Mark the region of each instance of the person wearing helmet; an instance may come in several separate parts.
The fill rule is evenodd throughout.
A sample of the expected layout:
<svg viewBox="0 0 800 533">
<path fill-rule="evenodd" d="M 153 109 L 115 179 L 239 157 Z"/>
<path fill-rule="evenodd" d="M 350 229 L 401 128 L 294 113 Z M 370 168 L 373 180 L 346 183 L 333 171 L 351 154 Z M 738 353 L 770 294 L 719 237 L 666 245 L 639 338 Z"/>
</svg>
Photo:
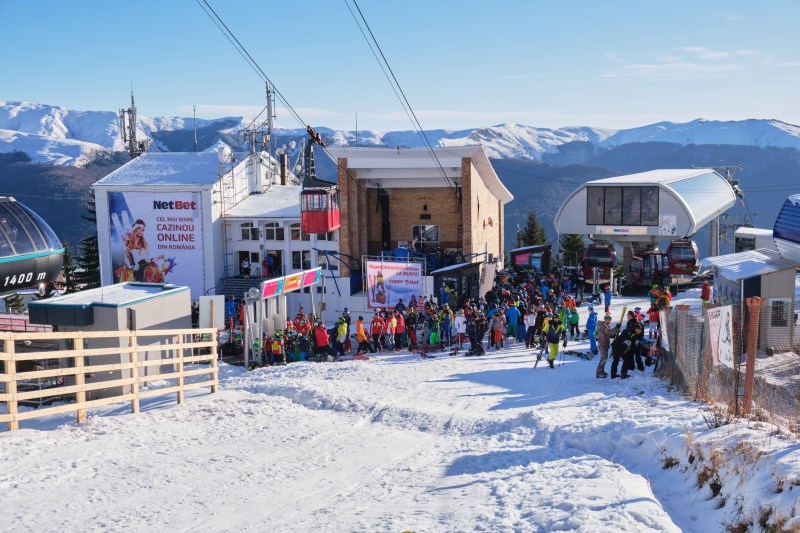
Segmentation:
<svg viewBox="0 0 800 533">
<path fill-rule="evenodd" d="M 563 346 L 566 347 L 567 343 L 566 334 L 566 330 L 557 317 L 554 317 L 549 324 L 546 336 L 549 349 L 549 352 L 547 361 L 550 368 L 554 368 L 554 363 L 559 351 L 559 345 L 563 340 Z"/>
<path fill-rule="evenodd" d="M 271 358 L 270 362 L 270 366 L 277 364 L 286 365 L 287 362 L 285 350 L 285 346 L 282 333 L 279 329 L 275 334 L 270 347 Z"/>
<path fill-rule="evenodd" d="M 335 356 L 342 356 L 346 354 L 345 343 L 347 339 L 348 333 L 348 327 L 344 316 L 339 318 L 336 334 L 336 338 L 335 342 L 336 352 Z"/>
<path fill-rule="evenodd" d="M 604 298 L 605 312 L 609 314 L 612 301 L 612 294 L 611 287 L 609 286 L 605 286 L 604 293 Z"/>
<path fill-rule="evenodd" d="M 600 361 L 596 370 L 596 378 L 605 378 L 609 376 L 605 371 L 605 365 L 608 359 L 610 345 L 613 335 L 613 331 L 610 326 L 613 317 L 609 314 L 605 314 L 603 321 L 598 326 L 596 335 L 600 356 Z"/>
<path fill-rule="evenodd" d="M 598 352 L 596 337 L 596 333 L 598 318 L 598 314 L 594 310 L 594 308 L 591 304 L 589 307 L 588 305 L 589 315 L 587 319 L 586 326 L 587 335 L 589 339 L 590 343 L 590 351 L 596 356 Z"/>
</svg>

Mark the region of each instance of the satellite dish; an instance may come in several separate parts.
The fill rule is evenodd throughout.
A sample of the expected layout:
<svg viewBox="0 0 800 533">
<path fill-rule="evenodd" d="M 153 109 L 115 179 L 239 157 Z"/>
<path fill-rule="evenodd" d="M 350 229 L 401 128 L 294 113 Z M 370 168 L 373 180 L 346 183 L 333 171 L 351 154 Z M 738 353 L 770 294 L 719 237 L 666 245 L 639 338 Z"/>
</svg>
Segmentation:
<svg viewBox="0 0 800 533">
<path fill-rule="evenodd" d="M 259 290 L 255 287 L 251 287 L 248 291 L 248 297 L 252 299 L 258 298 L 260 294 Z"/>
<path fill-rule="evenodd" d="M 231 162 L 232 158 L 232 153 L 229 147 L 224 145 L 219 148 L 217 152 L 219 161 L 222 163 L 227 163 Z"/>
<path fill-rule="evenodd" d="M 293 140 L 288 143 L 289 149 L 294 150 L 296 146 L 296 142 Z"/>
</svg>

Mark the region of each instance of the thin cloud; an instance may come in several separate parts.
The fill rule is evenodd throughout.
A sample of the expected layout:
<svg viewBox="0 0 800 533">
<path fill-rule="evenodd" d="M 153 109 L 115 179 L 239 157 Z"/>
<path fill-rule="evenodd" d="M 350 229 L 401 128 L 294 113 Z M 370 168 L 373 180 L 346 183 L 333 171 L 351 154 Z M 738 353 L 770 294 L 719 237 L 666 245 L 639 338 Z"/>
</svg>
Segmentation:
<svg viewBox="0 0 800 533">
<path fill-rule="evenodd" d="M 672 50 L 674 50 L 687 53 L 694 56 L 699 60 L 716 61 L 729 59 L 737 57 L 753 57 L 761 54 L 761 52 L 756 50 L 746 50 L 720 51 L 698 46 L 693 46 L 691 47 L 677 47 Z"/>
</svg>

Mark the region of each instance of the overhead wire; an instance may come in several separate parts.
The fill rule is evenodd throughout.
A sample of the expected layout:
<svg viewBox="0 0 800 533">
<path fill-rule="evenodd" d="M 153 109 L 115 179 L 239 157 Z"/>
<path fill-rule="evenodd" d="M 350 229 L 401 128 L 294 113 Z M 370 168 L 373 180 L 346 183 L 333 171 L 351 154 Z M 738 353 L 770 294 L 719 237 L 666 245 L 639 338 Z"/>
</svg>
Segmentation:
<svg viewBox="0 0 800 533">
<path fill-rule="evenodd" d="M 395 92 L 396 96 L 398 91 L 402 95 L 401 106 L 404 102 L 412 118 L 412 125 L 421 137 L 427 149 L 431 155 L 443 177 L 454 195 L 458 200 L 457 186 L 450 179 L 443 167 L 420 123 L 398 80 L 362 11 L 356 0 L 352 0 L 364 25 L 369 33 L 371 38 L 392 78 L 397 89 Z M 359 27 L 361 26 L 346 1 L 345 4 L 348 5 L 348 9 Z M 368 38 L 367 43 L 372 47 Z M 366 36 L 362 30 L 362 35 Z"/>
<path fill-rule="evenodd" d="M 232 31 L 211 6 L 207 0 L 195 0 L 196 2 L 211 19 L 228 40 L 262 80 L 269 83 L 281 102 L 285 105 L 290 114 L 305 128 L 308 128 L 308 123 L 304 121 L 300 115 L 293 107 L 242 44 Z M 347 178 L 353 182 L 364 194 L 368 202 L 372 202 L 377 205 L 376 201 L 371 199 L 367 191 L 351 173 L 349 169 L 344 169 Z M 332 161 L 336 160 L 326 146 L 319 145 Z"/>
</svg>

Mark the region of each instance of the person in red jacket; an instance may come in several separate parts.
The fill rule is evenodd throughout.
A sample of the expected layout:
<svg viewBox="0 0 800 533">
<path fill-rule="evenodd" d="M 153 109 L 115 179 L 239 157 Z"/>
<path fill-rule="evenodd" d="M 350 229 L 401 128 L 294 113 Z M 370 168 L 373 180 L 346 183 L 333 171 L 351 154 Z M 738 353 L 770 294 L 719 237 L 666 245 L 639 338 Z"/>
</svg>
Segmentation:
<svg viewBox="0 0 800 533">
<path fill-rule="evenodd" d="M 648 338 L 652 339 L 657 337 L 659 326 L 659 311 L 656 305 L 653 305 L 648 311 L 649 326 L 648 331 Z"/>
<path fill-rule="evenodd" d="M 711 287 L 707 280 L 704 280 L 702 285 L 701 292 L 701 297 L 703 308 L 707 308 L 711 298 Z"/>
<path fill-rule="evenodd" d="M 299 335 L 306 336 L 311 328 L 311 324 L 308 318 L 304 313 L 301 306 L 293 322 L 294 329 L 296 330 Z"/>
<path fill-rule="evenodd" d="M 385 329 L 385 324 L 378 311 L 376 311 L 373 319 L 370 324 L 370 332 L 372 336 L 374 348 L 379 352 L 383 352 L 383 346 L 381 342 L 381 336 Z"/>
<path fill-rule="evenodd" d="M 405 331 L 406 333 L 405 319 L 404 315 L 402 311 L 395 311 L 395 316 L 397 321 L 395 331 L 395 349 L 396 351 L 405 347 Z"/>
<path fill-rule="evenodd" d="M 314 330 L 314 345 L 311 352 L 316 356 L 323 354 L 333 355 L 330 346 L 330 338 L 322 322 L 318 322 Z"/>
</svg>

